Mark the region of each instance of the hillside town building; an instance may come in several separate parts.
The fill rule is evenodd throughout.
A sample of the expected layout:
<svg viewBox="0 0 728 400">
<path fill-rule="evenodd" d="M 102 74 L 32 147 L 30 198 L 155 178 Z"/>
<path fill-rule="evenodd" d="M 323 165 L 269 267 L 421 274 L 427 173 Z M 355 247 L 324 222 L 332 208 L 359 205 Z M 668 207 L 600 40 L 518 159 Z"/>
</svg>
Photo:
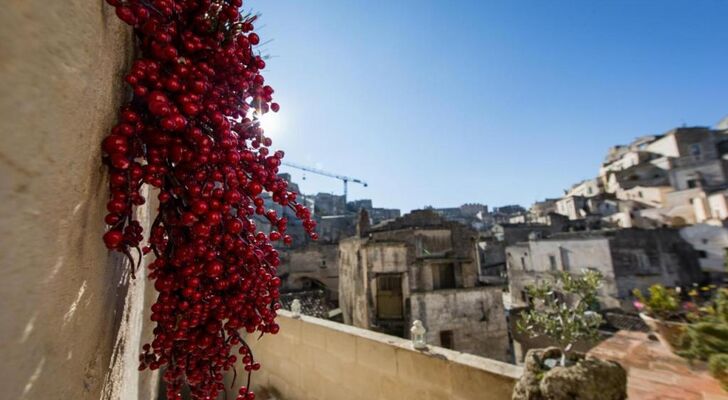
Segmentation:
<svg viewBox="0 0 728 400">
<path fill-rule="evenodd" d="M 660 135 L 649 135 L 638 138 L 628 145 L 620 145 L 610 148 L 596 178 L 585 180 L 574 185 L 566 191 L 563 197 L 534 203 L 526 217 L 511 221 L 551 223 L 545 219 L 549 213 L 557 213 L 568 218 L 571 224 L 569 230 L 580 230 L 579 223 L 584 229 L 681 227 L 702 223 L 721 227 L 728 218 L 728 131 L 723 122 L 714 128 L 700 127 L 682 127 L 673 129 Z"/>
<path fill-rule="evenodd" d="M 682 237 L 678 229 L 664 228 L 645 230 L 635 228 L 605 231 L 581 232 L 556 234 L 546 238 L 534 238 L 505 248 L 509 282 L 510 303 L 515 307 L 529 306 L 529 301 L 525 288 L 539 280 L 553 279 L 554 275 L 563 271 L 578 274 L 587 269 L 596 269 L 604 275 L 604 283 L 599 295 L 600 302 L 603 308 L 619 308 L 632 311 L 632 291 L 636 289 L 645 290 L 655 283 L 670 286 L 688 286 L 705 283 L 706 277 L 700 268 L 698 252 Z"/>
<path fill-rule="evenodd" d="M 707 282 L 708 276 L 702 271 L 698 259 L 698 252 L 685 240 L 678 229 L 661 228 L 649 230 L 633 229 L 555 234 L 547 238 L 539 238 L 532 236 L 530 240 L 506 247 L 506 256 L 508 279 L 508 288 L 504 301 L 508 309 L 508 322 L 513 345 L 513 354 L 515 362 L 522 362 L 524 356 L 529 349 L 549 346 L 555 343 L 546 337 L 534 337 L 517 329 L 517 322 L 522 311 L 533 306 L 526 287 L 541 281 L 554 280 L 559 273 L 566 272 L 578 275 L 588 269 L 600 271 L 604 278 L 598 297 L 599 303 L 598 308 L 604 315 L 607 325 L 614 323 L 621 325 L 628 321 L 629 330 L 642 325 L 634 310 L 632 290 L 639 289 L 645 292 L 651 285 L 660 284 L 670 287 L 679 286 L 686 287 Z M 596 343 L 580 342 L 576 346 L 579 351 L 586 351 Z M 603 338 L 609 337 L 611 332 L 602 332 Z"/>
<path fill-rule="evenodd" d="M 313 212 L 313 216 L 317 224 L 318 241 L 312 241 L 306 234 L 300 220 L 294 217 L 292 211 L 282 207 L 271 201 L 266 201 L 266 207 L 275 210 L 281 215 L 289 217 L 288 233 L 294 238 L 292 246 L 282 246 L 278 248 L 281 259 L 281 264 L 278 269 L 278 274 L 282 281 L 281 293 L 306 292 L 314 290 L 322 290 L 332 306 L 338 303 L 339 277 L 339 253 L 338 244 L 340 240 L 355 235 L 360 210 L 364 210 L 369 224 L 378 223 L 398 217 L 401 212 L 397 209 L 375 208 L 369 198 L 346 203 L 344 196 L 325 193 L 319 193 L 315 195 L 301 195 L 301 198 Z M 289 174 L 281 174 L 289 183 L 291 190 L 299 192 L 298 184 L 292 182 Z M 269 229 L 267 219 L 261 217 L 256 221 L 261 229 L 265 231 Z"/>
<path fill-rule="evenodd" d="M 414 320 L 421 320 L 427 329 L 427 341 L 440 346 L 501 360 L 510 360 L 508 335 L 501 288 L 479 285 L 479 263 L 477 247 L 478 233 L 469 226 L 446 220 L 432 210 L 418 210 L 394 220 L 360 230 L 359 235 L 340 241 L 340 259 L 339 302 L 345 323 L 402 337 L 409 337 L 409 328 Z"/>
</svg>

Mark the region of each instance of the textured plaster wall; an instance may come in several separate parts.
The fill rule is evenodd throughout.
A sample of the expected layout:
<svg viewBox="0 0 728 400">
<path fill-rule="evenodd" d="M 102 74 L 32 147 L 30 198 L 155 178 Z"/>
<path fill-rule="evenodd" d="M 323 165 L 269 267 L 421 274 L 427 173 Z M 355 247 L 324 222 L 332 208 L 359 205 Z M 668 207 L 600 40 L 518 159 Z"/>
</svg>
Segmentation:
<svg viewBox="0 0 728 400">
<path fill-rule="evenodd" d="M 116 111 L 125 94 L 120 82 L 132 56 L 132 33 L 114 16 L 114 10 L 101 1 L 73 1 L 8 0 L 0 8 L 0 165 L 0 351 L 4 358 L 0 366 L 0 385 L 5 399 L 148 399 L 153 397 L 156 377 L 149 373 L 137 374 L 136 359 L 141 340 L 151 337 L 143 325 L 150 286 L 141 278 L 131 283 L 123 258 L 109 255 L 100 239 L 104 231 L 105 201 L 108 195 L 104 169 L 101 164 L 100 143 L 116 119 Z"/>
<path fill-rule="evenodd" d="M 367 303 L 368 277 L 364 266 L 367 261 L 366 256 L 367 250 L 362 248 L 362 240 L 358 238 L 350 238 L 341 241 L 339 245 L 340 253 L 339 278 L 339 306 L 342 311 L 344 323 L 365 328 L 369 327 L 369 307 Z"/>
<path fill-rule="evenodd" d="M 350 400 L 367 399 L 392 400 L 414 399 L 491 400 L 510 399 L 513 386 L 522 373 L 521 368 L 510 364 L 432 346 L 426 351 L 412 350 L 411 341 L 329 321 L 304 316 L 300 319 L 292 319 L 288 311 L 281 311 L 277 320 L 282 328 L 276 336 L 267 335 L 256 341 L 257 335 L 249 337 L 253 353 L 262 366 L 252 377 L 253 389 L 260 393 L 264 391 L 280 400 Z M 229 399 L 237 391 L 237 387 L 228 393 Z M 244 383 L 239 373 L 237 385 Z"/>
<path fill-rule="evenodd" d="M 449 330 L 453 332 L 453 349 L 501 361 L 510 361 L 508 330 L 502 298 L 502 289 L 498 287 L 478 287 L 469 289 L 455 289 L 418 293 L 413 293 L 410 298 L 412 309 L 412 320 L 417 319 L 421 320 L 427 330 L 427 339 L 429 343 L 440 344 L 440 332 Z"/>
</svg>

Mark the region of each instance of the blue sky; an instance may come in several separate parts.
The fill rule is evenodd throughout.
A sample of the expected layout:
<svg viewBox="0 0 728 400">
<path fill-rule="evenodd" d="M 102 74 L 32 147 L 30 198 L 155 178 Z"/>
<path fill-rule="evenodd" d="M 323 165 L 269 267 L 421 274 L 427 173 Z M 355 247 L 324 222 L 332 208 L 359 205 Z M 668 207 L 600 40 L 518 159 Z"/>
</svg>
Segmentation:
<svg viewBox="0 0 728 400">
<path fill-rule="evenodd" d="M 528 206 L 535 200 L 559 195 L 572 183 L 594 176 L 609 146 L 627 142 L 640 135 L 659 133 L 680 125 L 713 125 L 728 113 L 728 1 L 626 1 L 490 0 L 469 1 L 257 0 L 246 3 L 262 14 L 258 27 L 263 41 L 262 53 L 271 55 L 265 76 L 282 108 L 269 129 L 275 146 L 286 151 L 286 160 L 368 180 L 369 187 L 350 186 L 350 198 L 372 198 L 376 206 L 401 208 L 405 211 L 428 205 L 442 207 L 477 201 L 492 206 L 516 203 Z M 342 192 L 340 181 L 290 170 L 304 192 Z"/>
</svg>

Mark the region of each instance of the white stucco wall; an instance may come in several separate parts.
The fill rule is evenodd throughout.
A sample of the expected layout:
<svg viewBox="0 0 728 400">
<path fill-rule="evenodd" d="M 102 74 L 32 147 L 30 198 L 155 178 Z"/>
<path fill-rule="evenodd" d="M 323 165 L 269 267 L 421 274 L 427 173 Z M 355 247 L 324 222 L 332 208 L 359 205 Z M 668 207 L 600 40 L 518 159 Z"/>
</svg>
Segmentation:
<svg viewBox="0 0 728 400">
<path fill-rule="evenodd" d="M 720 220 L 725 220 L 728 216 L 728 205 L 726 199 L 726 191 L 720 191 L 722 192 L 715 193 L 708 196 L 709 209 L 711 214 L 712 218 Z"/>
<path fill-rule="evenodd" d="M 674 135 L 667 135 L 651 143 L 647 146 L 646 151 L 659 154 L 664 156 L 673 157 L 679 157 L 679 151 L 676 140 Z"/>
<path fill-rule="evenodd" d="M 695 224 L 697 225 L 688 226 L 680 230 L 680 236 L 692 245 L 696 250 L 705 252 L 705 256 L 699 259 L 701 267 L 705 272 L 716 272 L 721 273 L 726 270 L 725 263 L 726 249 L 728 249 L 728 229 L 723 227 L 704 224 Z"/>
</svg>

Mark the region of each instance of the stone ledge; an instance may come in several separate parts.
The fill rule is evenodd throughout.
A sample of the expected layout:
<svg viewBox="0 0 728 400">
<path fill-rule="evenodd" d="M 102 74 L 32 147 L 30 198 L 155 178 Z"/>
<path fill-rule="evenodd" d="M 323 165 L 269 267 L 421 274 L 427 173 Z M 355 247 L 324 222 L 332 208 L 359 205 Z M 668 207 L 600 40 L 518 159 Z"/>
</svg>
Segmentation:
<svg viewBox="0 0 728 400">
<path fill-rule="evenodd" d="M 396 347 L 400 349 L 438 359 L 445 360 L 515 380 L 519 379 L 523 372 L 522 367 L 470 354 L 460 352 L 431 345 L 424 351 L 415 350 L 412 346 L 411 341 L 397 337 L 352 326 L 308 316 L 302 315 L 299 321 L 319 326 Z M 281 317 L 294 319 L 291 312 L 286 310 L 279 310 L 277 314 Z"/>
</svg>

